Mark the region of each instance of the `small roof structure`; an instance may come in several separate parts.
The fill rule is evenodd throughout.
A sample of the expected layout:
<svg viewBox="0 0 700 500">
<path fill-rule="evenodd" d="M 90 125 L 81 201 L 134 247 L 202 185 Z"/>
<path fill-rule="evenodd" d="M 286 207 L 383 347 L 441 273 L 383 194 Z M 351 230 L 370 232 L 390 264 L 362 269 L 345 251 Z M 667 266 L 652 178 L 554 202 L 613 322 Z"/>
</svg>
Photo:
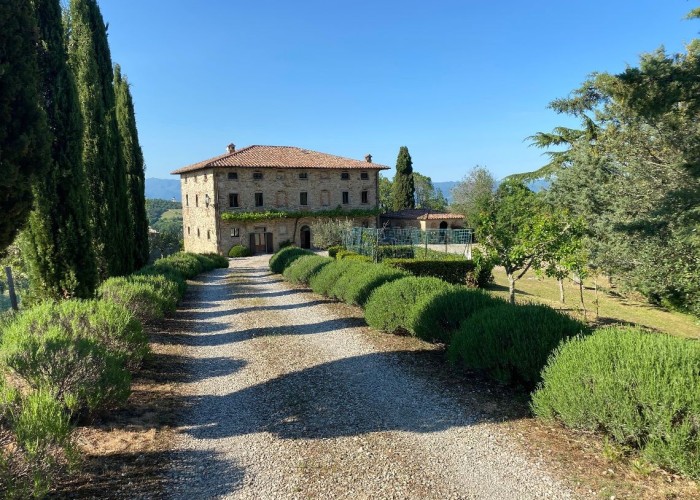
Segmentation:
<svg viewBox="0 0 700 500">
<path fill-rule="evenodd" d="M 380 216 L 383 218 L 394 219 L 417 220 L 444 220 L 457 219 L 461 220 L 464 219 L 464 215 L 452 213 L 437 212 L 429 209 L 406 209 L 398 211 L 385 213 Z"/>
<path fill-rule="evenodd" d="M 272 146 L 252 145 L 236 151 L 234 146 L 230 145 L 227 153 L 190 165 L 174 170 L 171 174 L 176 175 L 212 168 L 228 168 L 232 167 L 249 168 L 277 168 L 337 169 L 360 170 L 385 170 L 389 167 L 371 162 L 371 155 L 367 155 L 364 161 L 351 159 L 291 146 Z"/>
</svg>

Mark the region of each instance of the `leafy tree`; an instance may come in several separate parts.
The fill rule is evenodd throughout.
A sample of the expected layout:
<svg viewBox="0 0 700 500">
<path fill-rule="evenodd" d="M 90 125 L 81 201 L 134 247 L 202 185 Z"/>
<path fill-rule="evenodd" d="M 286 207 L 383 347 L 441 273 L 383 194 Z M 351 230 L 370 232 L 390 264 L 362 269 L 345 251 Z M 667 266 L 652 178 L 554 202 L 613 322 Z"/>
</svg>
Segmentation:
<svg viewBox="0 0 700 500">
<path fill-rule="evenodd" d="M 31 181 L 33 174 L 41 174 L 48 167 L 50 142 L 45 115 L 40 106 L 37 52 L 36 20 L 33 13 L 31 3 L 27 1 L 2 1 L 0 5 L 0 173 L 0 249 L 0 254 L 10 245 L 26 221 L 32 205 Z"/>
<path fill-rule="evenodd" d="M 161 217 L 166 211 L 173 209 L 181 209 L 182 205 L 181 202 L 158 199 L 146 199 L 145 204 L 146 212 L 149 225 L 153 226 Z"/>
<path fill-rule="evenodd" d="M 597 74 L 588 80 L 568 98 L 554 101 L 552 105 L 555 109 L 581 118 L 583 126 L 580 135 L 572 134 L 558 166 L 551 191 L 558 204 L 586 220 L 591 237 L 589 243 L 592 264 L 616 278 L 623 287 L 640 292 L 654 302 L 680 307 L 700 315 L 700 259 L 700 156 L 700 43 L 696 41 L 689 45 L 685 54 L 668 55 L 662 50 L 642 56 L 639 67 L 631 67 L 619 75 Z"/>
<path fill-rule="evenodd" d="M 507 179 L 500 184 L 487 208 L 482 212 L 477 229 L 479 232 L 481 245 L 488 255 L 504 267 L 509 281 L 509 301 L 515 303 L 515 283 L 535 264 L 542 261 L 545 255 L 545 250 L 554 231 L 552 221 L 544 209 L 543 203 L 539 196 L 532 192 L 520 181 Z"/>
<path fill-rule="evenodd" d="M 126 175 L 115 114 L 115 95 L 113 85 L 113 70 L 105 25 L 96 0 L 69 0 L 69 60 L 75 74 L 84 123 L 83 144 L 83 161 L 88 190 L 88 211 L 100 277 L 126 274 L 134 269 L 130 222 L 126 189 Z"/>
<path fill-rule="evenodd" d="M 379 184 L 378 188 L 379 194 L 379 207 L 382 212 L 388 212 L 392 210 L 392 188 L 393 184 L 391 180 L 379 174 Z"/>
<path fill-rule="evenodd" d="M 470 170 L 458 184 L 453 187 L 451 208 L 455 211 L 465 216 L 466 223 L 469 227 L 476 228 L 479 222 L 481 212 L 487 209 L 492 200 L 497 183 L 491 172 L 486 168 L 477 165 Z"/>
<path fill-rule="evenodd" d="M 54 300 L 71 297 L 87 298 L 92 296 L 96 287 L 97 273 L 87 218 L 85 184 L 82 160 L 82 121 L 74 79 L 67 62 L 60 0 L 34 0 L 40 38 L 39 51 L 42 97 L 51 133 L 51 169 L 33 182 L 34 206 L 21 247 L 29 274 L 30 292 L 33 299 L 49 298 Z"/>
<path fill-rule="evenodd" d="M 353 229 L 353 221 L 349 219 L 320 219 L 312 224 L 311 231 L 314 247 L 325 249 L 329 247 L 343 244 L 343 237 Z"/>
<path fill-rule="evenodd" d="M 116 114 L 120 139 L 126 171 L 129 214 L 133 255 L 133 266 L 138 269 L 147 263 L 149 254 L 148 243 L 148 224 L 145 203 L 145 168 L 143 154 L 139 142 L 132 97 L 126 77 L 122 77 L 120 65 L 116 65 L 114 71 L 114 85 L 116 97 Z"/>
<path fill-rule="evenodd" d="M 407 147 L 402 145 L 397 158 L 396 171 L 392 186 L 392 209 L 396 211 L 415 208 L 415 191 L 413 175 L 412 160 Z"/>
<path fill-rule="evenodd" d="M 413 172 L 413 176 L 415 189 L 415 204 L 416 208 L 420 208 L 429 209 L 437 211 L 444 211 L 447 206 L 447 202 L 442 192 L 434 187 L 431 178 L 423 175 L 417 172 Z"/>
</svg>

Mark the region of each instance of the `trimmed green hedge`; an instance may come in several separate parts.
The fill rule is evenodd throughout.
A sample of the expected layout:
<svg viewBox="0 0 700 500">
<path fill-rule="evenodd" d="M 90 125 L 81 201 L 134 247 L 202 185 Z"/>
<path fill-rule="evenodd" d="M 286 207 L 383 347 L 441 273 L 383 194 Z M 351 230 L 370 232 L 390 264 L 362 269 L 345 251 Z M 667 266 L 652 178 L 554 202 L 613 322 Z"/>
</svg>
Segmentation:
<svg viewBox="0 0 700 500">
<path fill-rule="evenodd" d="M 413 306 L 409 317 L 408 328 L 412 334 L 424 340 L 433 342 L 450 343 L 453 332 L 459 328 L 463 321 L 480 310 L 502 304 L 502 300 L 493 297 L 479 290 L 471 289 L 461 286 L 453 286 L 452 288 L 427 296 Z"/>
<path fill-rule="evenodd" d="M 317 255 L 305 255 L 293 261 L 291 265 L 286 268 L 283 273 L 284 278 L 292 283 L 307 285 L 311 277 L 321 270 L 324 266 L 333 261 L 333 259 Z"/>
<path fill-rule="evenodd" d="M 373 291 L 377 288 L 386 283 L 407 277 L 409 275 L 402 271 L 384 266 L 371 264 L 369 267 L 363 269 L 357 273 L 346 273 L 345 276 L 350 278 L 345 284 L 340 294 L 339 298 L 345 302 L 356 305 L 364 306 Z"/>
<path fill-rule="evenodd" d="M 328 296 L 339 300 L 343 300 L 343 296 L 352 280 L 359 275 L 371 269 L 376 264 L 369 263 L 361 260 L 351 259 L 343 259 L 337 262 L 345 263 L 346 261 L 348 264 L 338 276 L 330 288 L 327 293 Z"/>
<path fill-rule="evenodd" d="M 329 256 L 330 257 L 335 259 L 338 252 L 342 250 L 346 250 L 344 246 L 337 245 L 339 246 L 332 246 L 328 248 L 328 252 Z"/>
<path fill-rule="evenodd" d="M 345 260 L 343 259 L 356 260 L 366 262 L 372 262 L 371 257 L 367 256 L 349 250 L 341 249 L 335 252 L 335 256 L 336 260 Z"/>
<path fill-rule="evenodd" d="M 180 290 L 177 282 L 162 275 L 155 274 L 153 275 L 133 275 L 126 277 L 120 277 L 110 278 L 102 283 L 98 291 L 99 298 L 120 304 L 130 311 L 142 322 L 147 322 L 163 318 L 166 313 L 174 311 L 180 296 Z"/>
<path fill-rule="evenodd" d="M 539 304 L 517 305 L 502 303 L 496 307 L 476 313 L 464 323 L 454 337 L 453 342 L 449 349 L 449 357 L 452 362 L 458 362 L 468 368 L 485 371 L 499 381 L 521 383 L 526 387 L 532 389 L 540 380 L 540 374 L 550 355 L 563 340 L 586 331 L 586 325 L 548 306 Z"/>
<path fill-rule="evenodd" d="M 248 257 L 252 256 L 252 251 L 247 247 L 243 245 L 239 244 L 231 247 L 227 255 L 232 258 L 243 257 Z"/>
<path fill-rule="evenodd" d="M 321 295 L 329 296 L 332 288 L 333 288 L 338 280 L 350 267 L 362 264 L 356 261 L 350 260 L 337 260 L 331 262 L 326 265 L 317 273 L 310 278 L 309 285 L 314 292 Z"/>
<path fill-rule="evenodd" d="M 314 255 L 312 251 L 293 246 L 282 248 L 272 256 L 269 261 L 269 267 L 272 272 L 278 274 L 282 274 L 287 267 L 298 258 L 307 255 Z"/>
<path fill-rule="evenodd" d="M 475 266 L 473 262 L 466 260 L 432 260 L 404 259 L 384 259 L 383 264 L 407 271 L 415 276 L 432 276 L 453 284 L 467 284 L 467 273 L 473 273 Z"/>
<path fill-rule="evenodd" d="M 453 287 L 441 279 L 430 277 L 419 277 L 409 276 L 384 284 L 373 291 L 365 305 L 365 318 L 368 324 L 372 327 L 389 333 L 408 332 L 408 324 L 412 306 L 426 297 Z"/>
<path fill-rule="evenodd" d="M 700 343 L 626 327 L 607 327 L 599 330 L 587 337 L 576 337 L 562 344 L 554 353 L 542 373 L 542 384 L 532 397 L 532 409 L 538 417 L 548 420 L 557 420 L 572 428 L 602 431 L 619 443 L 636 447 L 651 461 L 700 480 Z"/>
</svg>

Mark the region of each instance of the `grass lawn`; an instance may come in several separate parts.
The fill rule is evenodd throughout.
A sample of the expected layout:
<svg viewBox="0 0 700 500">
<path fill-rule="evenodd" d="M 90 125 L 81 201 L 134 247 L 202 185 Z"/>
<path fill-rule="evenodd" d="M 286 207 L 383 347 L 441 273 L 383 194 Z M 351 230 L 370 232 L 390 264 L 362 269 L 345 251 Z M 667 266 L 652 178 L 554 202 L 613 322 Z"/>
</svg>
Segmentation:
<svg viewBox="0 0 700 500">
<path fill-rule="evenodd" d="M 654 330 L 688 338 L 700 339 L 700 320 L 692 316 L 666 310 L 648 303 L 617 295 L 613 292 L 601 290 L 603 284 L 607 286 L 607 279 L 598 279 L 598 317 L 596 313 L 594 283 L 592 279 L 585 280 L 584 299 L 587 312 L 586 317 L 589 322 L 598 325 L 603 325 L 620 323 L 640 325 Z M 568 280 L 564 283 L 566 304 L 559 302 L 559 289 L 555 279 L 544 277 L 538 277 L 534 271 L 529 271 L 515 284 L 516 292 L 516 303 L 535 302 L 544 303 L 556 308 L 568 311 L 579 318 L 584 316 L 580 305 L 578 285 Z M 506 298 L 508 297 L 508 282 L 504 269 L 498 265 L 493 272 L 495 281 L 487 288 L 491 293 Z"/>
</svg>

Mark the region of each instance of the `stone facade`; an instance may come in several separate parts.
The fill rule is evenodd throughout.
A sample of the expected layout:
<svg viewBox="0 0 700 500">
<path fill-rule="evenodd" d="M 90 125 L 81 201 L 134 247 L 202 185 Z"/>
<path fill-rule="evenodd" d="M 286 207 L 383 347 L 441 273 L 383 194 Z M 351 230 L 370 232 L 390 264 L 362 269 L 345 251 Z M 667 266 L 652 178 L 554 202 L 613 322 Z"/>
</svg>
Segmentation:
<svg viewBox="0 0 700 500">
<path fill-rule="evenodd" d="M 186 251 L 202 253 L 212 252 L 226 255 L 232 246 L 239 244 L 249 247 L 256 253 L 266 253 L 278 250 L 281 243 L 290 242 L 302 247 L 310 247 L 312 239 L 311 227 L 318 218 L 313 217 L 313 212 L 340 208 L 344 210 L 376 210 L 378 206 L 378 178 L 381 165 L 366 163 L 367 169 L 356 164 L 351 168 L 317 168 L 228 166 L 176 171 L 181 177 L 183 213 L 184 245 Z M 235 221 L 221 220 L 223 212 L 253 212 L 257 211 L 309 212 L 309 217 L 253 221 Z M 355 226 L 376 227 L 377 217 L 354 218 Z"/>
</svg>

